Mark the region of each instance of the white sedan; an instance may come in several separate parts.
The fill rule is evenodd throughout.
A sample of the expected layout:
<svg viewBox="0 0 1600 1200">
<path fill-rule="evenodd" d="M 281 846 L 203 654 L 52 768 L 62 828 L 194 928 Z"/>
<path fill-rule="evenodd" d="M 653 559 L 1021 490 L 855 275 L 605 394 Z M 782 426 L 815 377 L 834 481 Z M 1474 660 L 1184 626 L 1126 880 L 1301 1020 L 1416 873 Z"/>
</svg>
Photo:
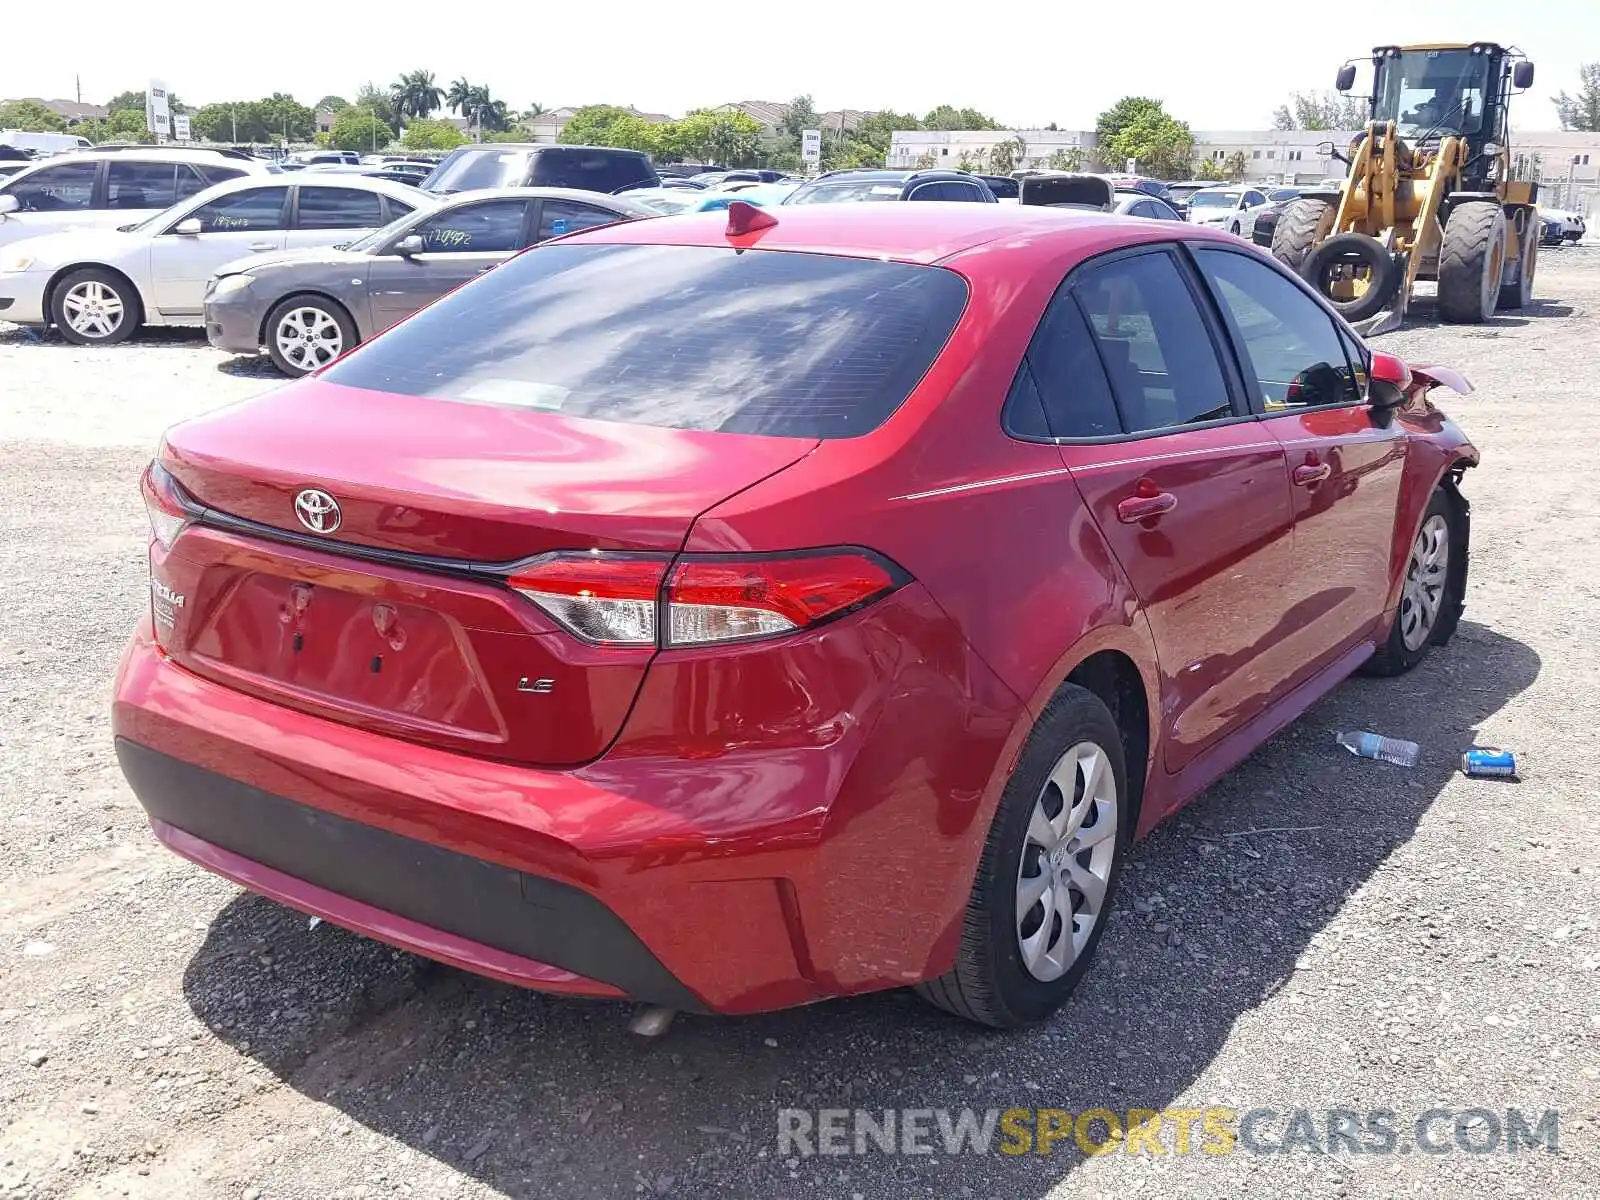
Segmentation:
<svg viewBox="0 0 1600 1200">
<path fill-rule="evenodd" d="M 1252 187 L 1236 187 L 1204 188 L 1194 192 L 1189 198 L 1188 218 L 1190 222 L 1223 229 L 1248 241 L 1252 236 L 1257 215 L 1268 205 L 1268 198 L 1262 190 Z"/>
<path fill-rule="evenodd" d="M 406 184 L 358 176 L 250 176 L 219 184 L 123 230 L 69 232 L 26 239 L 0 249 L 0 319 L 37 327 L 56 326 L 67 340 L 82 345 L 114 344 L 130 337 L 141 325 L 203 325 L 204 288 L 217 267 L 250 254 L 343 244 L 354 240 L 418 208 L 434 206 L 438 201 Z"/>
</svg>

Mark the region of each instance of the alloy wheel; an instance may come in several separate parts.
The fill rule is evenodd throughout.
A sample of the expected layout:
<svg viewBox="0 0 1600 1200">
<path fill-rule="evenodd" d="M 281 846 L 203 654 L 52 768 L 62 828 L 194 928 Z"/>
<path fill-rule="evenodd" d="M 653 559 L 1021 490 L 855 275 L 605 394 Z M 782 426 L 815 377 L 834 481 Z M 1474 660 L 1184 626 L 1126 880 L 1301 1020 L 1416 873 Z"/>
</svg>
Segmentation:
<svg viewBox="0 0 1600 1200">
<path fill-rule="evenodd" d="M 330 362 L 343 351 L 343 337 L 338 323 L 331 314 L 319 308 L 307 306 L 291 309 L 280 318 L 274 333 L 275 344 L 283 358 L 298 370 L 309 372 Z"/>
<path fill-rule="evenodd" d="M 74 332 L 85 338 L 103 339 L 113 334 L 124 318 L 125 306 L 122 298 L 117 291 L 98 280 L 90 279 L 76 284 L 64 294 L 62 308 L 66 322 Z"/>
<path fill-rule="evenodd" d="M 1402 642 L 1407 650 L 1415 651 L 1426 643 L 1436 624 L 1448 582 L 1449 562 L 1449 530 L 1445 517 L 1435 514 L 1427 519 L 1418 534 L 1408 563 L 1399 619 Z"/>
<path fill-rule="evenodd" d="M 1017 939 L 1024 967 L 1036 979 L 1046 983 L 1059 978 L 1072 967 L 1102 916 L 1116 853 L 1119 807 L 1115 774 L 1106 752 L 1091 741 L 1072 746 L 1057 761 L 1034 803 L 1019 867 L 1016 894 Z"/>
</svg>

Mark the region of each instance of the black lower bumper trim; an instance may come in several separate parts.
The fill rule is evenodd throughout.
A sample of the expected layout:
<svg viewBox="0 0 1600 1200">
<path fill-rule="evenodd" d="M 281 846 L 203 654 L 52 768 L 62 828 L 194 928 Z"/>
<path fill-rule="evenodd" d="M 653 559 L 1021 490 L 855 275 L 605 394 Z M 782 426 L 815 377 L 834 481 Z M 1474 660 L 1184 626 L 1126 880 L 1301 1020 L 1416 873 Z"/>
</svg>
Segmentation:
<svg viewBox="0 0 1600 1200">
<path fill-rule="evenodd" d="M 568 885 L 425 843 L 300 804 L 120 738 L 115 747 L 124 773 L 148 815 L 209 843 L 316 886 L 458 936 L 616 986 L 636 1000 L 703 1012 L 705 1006 L 662 965 L 619 916 L 590 894 Z"/>
</svg>

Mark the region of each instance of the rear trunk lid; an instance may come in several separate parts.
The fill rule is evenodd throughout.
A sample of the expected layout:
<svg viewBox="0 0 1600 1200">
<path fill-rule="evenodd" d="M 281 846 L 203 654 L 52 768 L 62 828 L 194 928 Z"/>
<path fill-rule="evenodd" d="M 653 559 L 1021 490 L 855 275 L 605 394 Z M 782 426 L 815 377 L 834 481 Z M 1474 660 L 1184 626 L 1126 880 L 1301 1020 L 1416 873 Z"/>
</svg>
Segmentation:
<svg viewBox="0 0 1600 1200">
<path fill-rule="evenodd" d="M 1115 191 L 1112 183 L 1103 177 L 1089 174 L 1065 173 L 1028 176 L 1020 182 L 1019 203 L 1029 205 L 1083 208 L 1110 212 L 1115 202 Z"/>
<path fill-rule="evenodd" d="M 151 551 L 159 638 L 176 661 L 198 674 L 291 707 L 428 744 L 532 764 L 571 765 L 599 756 L 619 731 L 654 652 L 652 648 L 585 644 L 502 583 L 505 566 L 551 551 L 600 549 L 675 554 L 699 513 L 811 452 L 816 440 L 681 430 L 347 388 L 312 379 L 174 428 L 167 436 L 160 459 L 200 514 L 168 551 Z M 301 500 L 307 491 L 332 500 L 338 508 Z"/>
</svg>

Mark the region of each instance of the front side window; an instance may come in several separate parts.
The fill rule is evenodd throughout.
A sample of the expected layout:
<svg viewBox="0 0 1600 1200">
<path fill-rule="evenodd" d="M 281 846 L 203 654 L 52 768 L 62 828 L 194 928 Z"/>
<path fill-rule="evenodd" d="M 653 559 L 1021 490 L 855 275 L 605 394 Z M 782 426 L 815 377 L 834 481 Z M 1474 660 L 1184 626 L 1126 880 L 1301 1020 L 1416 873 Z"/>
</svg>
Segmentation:
<svg viewBox="0 0 1600 1200">
<path fill-rule="evenodd" d="M 250 232 L 264 230 L 278 230 L 284 228 L 284 209 L 288 194 L 288 187 L 249 188 L 229 193 L 197 207 L 188 217 L 200 220 L 203 233 Z"/>
<path fill-rule="evenodd" d="M 43 168 L 12 182 L 3 193 L 17 198 L 19 212 L 63 212 L 88 210 L 92 207 L 94 186 L 99 167 L 96 162 L 77 162 Z"/>
<path fill-rule="evenodd" d="M 1213 340 L 1182 272 L 1168 253 L 1146 253 L 1092 267 L 1075 280 L 1073 291 L 1090 323 L 1127 432 L 1159 430 L 1232 416 L 1232 403 Z"/>
<path fill-rule="evenodd" d="M 447 401 L 539 410 L 575 417 L 671 428 L 809 438 L 846 438 L 870 432 L 902 404 L 940 352 L 965 307 L 968 289 L 961 277 L 942 268 L 818 254 L 690 246 L 559 243 L 523 254 L 411 317 L 399 331 L 360 348 L 332 367 L 331 382 Z"/>
<path fill-rule="evenodd" d="M 302 185 L 299 189 L 297 225 L 301 229 L 372 229 L 383 225 L 381 199 L 377 193 L 347 188 L 327 187 Z"/>
<path fill-rule="evenodd" d="M 1356 379 L 1334 321 L 1326 311 L 1295 284 L 1270 267 L 1242 254 L 1202 249 L 1195 252 L 1204 275 L 1236 328 L 1247 361 L 1243 365 L 1247 377 L 1258 384 L 1261 404 L 1267 412 L 1296 408 L 1359 403 L 1364 389 Z"/>
<path fill-rule="evenodd" d="M 107 174 L 107 207 L 114 209 L 166 209 L 178 201 L 178 172 L 183 169 L 185 177 L 190 174 L 178 165 L 169 163 L 116 160 L 109 164 Z"/>
<path fill-rule="evenodd" d="M 614 214 L 588 205 L 562 200 L 547 200 L 543 202 L 538 232 L 536 240 L 541 241 L 566 234 L 613 223 L 621 219 Z"/>
<path fill-rule="evenodd" d="M 423 237 L 424 251 L 432 253 L 479 253 L 510 252 L 521 249 L 526 202 L 519 199 L 504 199 L 455 207 L 426 219 L 410 231 Z"/>
</svg>

